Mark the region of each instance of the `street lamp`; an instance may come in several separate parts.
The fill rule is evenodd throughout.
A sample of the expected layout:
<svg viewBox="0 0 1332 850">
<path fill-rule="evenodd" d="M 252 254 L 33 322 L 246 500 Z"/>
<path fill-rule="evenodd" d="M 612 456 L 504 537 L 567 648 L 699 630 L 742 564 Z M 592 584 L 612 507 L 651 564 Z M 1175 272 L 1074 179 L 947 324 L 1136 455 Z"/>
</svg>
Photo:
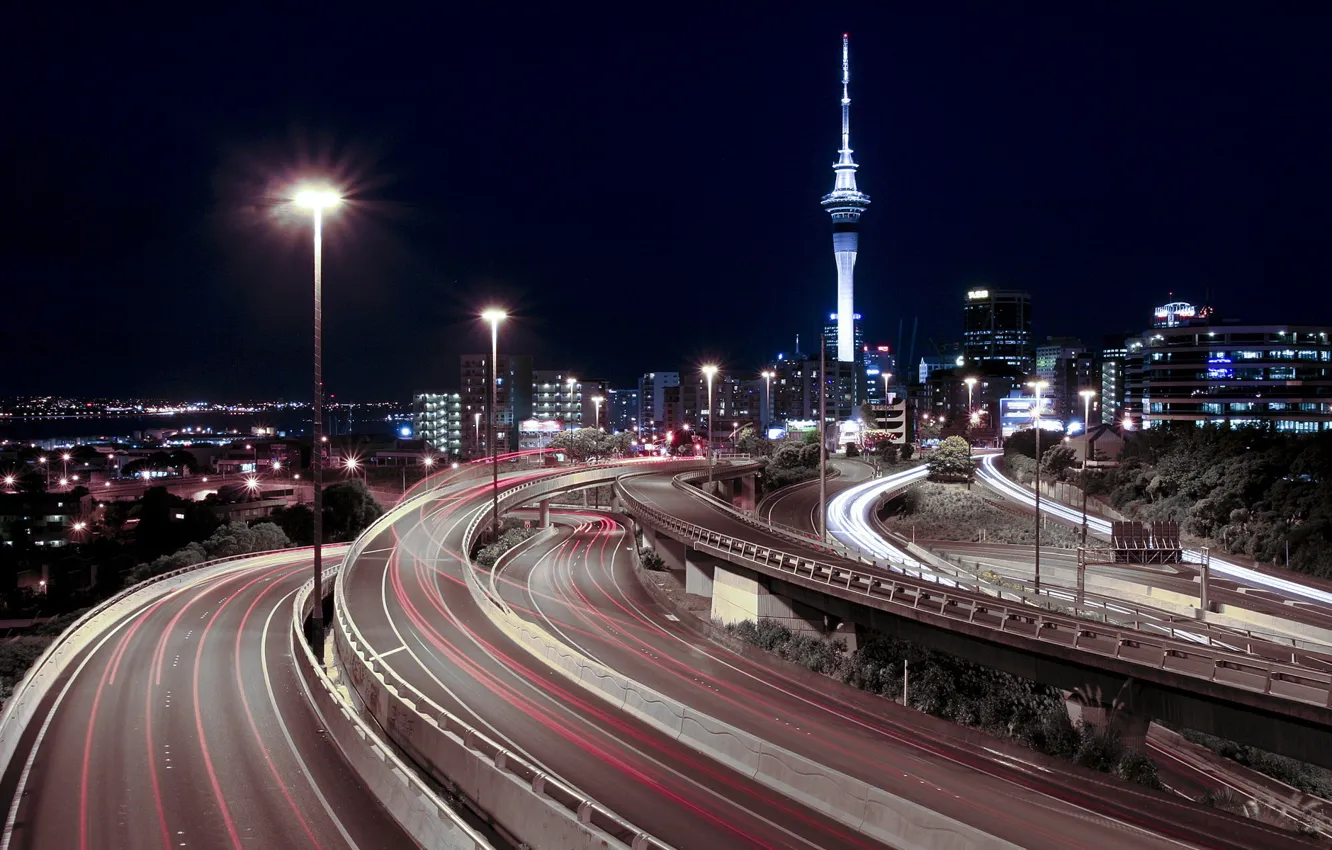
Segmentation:
<svg viewBox="0 0 1332 850">
<path fill-rule="evenodd" d="M 1081 482 L 1082 496 L 1082 544 L 1085 549 L 1088 529 L 1087 502 L 1087 466 L 1090 459 L 1091 447 L 1089 433 L 1089 421 L 1091 400 L 1096 394 L 1095 390 L 1085 389 L 1078 392 L 1084 401 L 1084 456 L 1082 466 Z"/>
<path fill-rule="evenodd" d="M 337 193 L 327 188 L 307 187 L 296 191 L 293 200 L 297 206 L 310 211 L 312 219 L 313 245 L 313 401 L 312 476 L 313 498 L 313 607 L 311 615 L 311 642 L 316 652 L 322 651 L 323 632 L 322 571 L 323 502 L 322 485 L 323 478 L 322 387 L 322 220 L 324 211 L 338 205 L 341 199 Z"/>
<path fill-rule="evenodd" d="M 971 487 L 972 463 L 972 438 L 970 426 L 972 421 L 973 403 L 973 391 L 978 379 L 975 377 L 968 377 L 963 380 L 967 387 L 968 397 L 967 414 L 967 423 L 968 464 L 969 470 L 968 487 L 969 491 Z"/>
<path fill-rule="evenodd" d="M 574 398 L 575 394 L 575 389 L 577 382 L 577 378 L 572 376 L 567 379 L 566 383 L 568 387 L 567 400 L 567 415 L 571 421 L 576 410 Z"/>
<path fill-rule="evenodd" d="M 765 402 L 763 422 L 765 434 L 767 430 L 771 427 L 771 380 L 774 376 L 774 372 L 770 370 L 765 370 L 760 373 L 765 381 Z"/>
<path fill-rule="evenodd" d="M 714 460 L 712 450 L 712 427 L 713 379 L 719 370 L 716 365 L 709 364 L 703 366 L 701 370 L 706 379 L 708 404 L 707 408 L 708 422 L 705 445 L 707 449 L 709 461 L 709 486 L 713 481 L 713 472 Z"/>
<path fill-rule="evenodd" d="M 599 414 L 601 406 L 604 401 L 604 396 L 598 395 L 593 397 L 594 407 L 594 427 L 600 429 L 599 420 Z"/>
<path fill-rule="evenodd" d="M 481 318 L 491 326 L 492 347 L 490 399 L 490 409 L 489 413 L 492 462 L 493 508 L 493 539 L 497 540 L 500 533 L 500 518 L 498 512 L 498 456 L 496 403 L 498 380 L 498 324 L 508 316 L 504 310 L 496 308 L 490 308 L 482 312 Z"/>
<path fill-rule="evenodd" d="M 1040 590 L 1040 533 L 1041 527 L 1040 504 L 1040 479 L 1041 457 L 1040 445 L 1041 427 L 1040 423 L 1041 403 L 1041 392 L 1048 387 L 1048 382 L 1043 380 L 1028 382 L 1027 386 L 1034 388 L 1035 392 L 1034 420 L 1035 426 L 1035 448 L 1036 460 L 1035 483 L 1035 506 L 1036 510 L 1035 543 L 1034 584 L 1038 594 Z"/>
</svg>

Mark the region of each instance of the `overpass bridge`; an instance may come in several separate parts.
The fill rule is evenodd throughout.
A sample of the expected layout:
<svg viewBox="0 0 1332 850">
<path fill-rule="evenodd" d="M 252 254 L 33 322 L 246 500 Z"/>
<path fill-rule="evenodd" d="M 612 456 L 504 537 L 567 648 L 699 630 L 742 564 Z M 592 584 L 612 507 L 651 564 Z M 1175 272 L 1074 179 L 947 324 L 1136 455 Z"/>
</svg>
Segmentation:
<svg viewBox="0 0 1332 850">
<path fill-rule="evenodd" d="M 730 512 L 678 477 L 639 476 L 617 485 L 623 504 L 670 561 L 683 562 L 690 591 L 713 598 L 713 615 L 724 622 L 771 617 L 810 631 L 839 628 L 850 637 L 857 625 L 910 639 L 987 666 L 1065 689 L 1117 699 L 1142 721 L 1161 719 L 1332 768 L 1332 674 L 1322 669 L 1199 644 L 1182 636 L 1176 639 L 1037 608 L 984 591 L 977 583 L 842 557 L 836 552 Z"/>
</svg>

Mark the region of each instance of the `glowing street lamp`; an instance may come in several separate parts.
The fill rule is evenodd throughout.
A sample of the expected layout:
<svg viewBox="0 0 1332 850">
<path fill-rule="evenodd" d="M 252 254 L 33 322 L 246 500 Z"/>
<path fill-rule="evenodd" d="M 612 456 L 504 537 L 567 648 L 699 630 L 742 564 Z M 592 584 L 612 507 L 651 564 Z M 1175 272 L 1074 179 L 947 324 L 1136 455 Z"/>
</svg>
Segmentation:
<svg viewBox="0 0 1332 850">
<path fill-rule="evenodd" d="M 598 395 L 593 397 L 592 402 L 593 400 L 595 406 L 594 411 L 594 427 L 600 429 L 599 417 L 601 406 L 605 400 L 603 396 Z"/>
<path fill-rule="evenodd" d="M 498 539 L 500 532 L 500 517 L 498 511 L 498 455 L 496 401 L 499 378 L 498 367 L 498 324 L 507 317 L 507 313 L 502 309 L 491 307 L 482 312 L 481 318 L 489 324 L 491 329 L 492 345 L 489 416 L 489 425 L 491 448 L 493 497 L 492 501 L 493 523 L 493 539 Z"/>
<path fill-rule="evenodd" d="M 1038 380 L 1026 384 L 1035 390 L 1035 402 L 1034 409 L 1036 466 L 1035 477 L 1035 502 L 1036 514 L 1035 537 L 1034 582 L 1038 594 L 1040 590 L 1040 534 L 1041 526 L 1040 503 L 1040 479 L 1041 457 L 1040 445 L 1041 431 L 1040 417 L 1041 411 L 1041 392 L 1048 387 L 1048 381 Z"/>
<path fill-rule="evenodd" d="M 575 398 L 575 388 L 578 382 L 576 377 L 570 376 L 566 381 L 568 389 L 567 396 L 567 414 L 571 420 L 576 412 Z"/>
<path fill-rule="evenodd" d="M 312 413 L 313 425 L 312 475 L 313 479 L 313 597 L 316 601 L 311 616 L 311 641 L 317 652 L 321 649 L 323 636 L 322 591 L 322 559 L 323 505 L 322 482 L 323 478 L 322 435 L 322 223 L 324 211 L 337 206 L 341 201 L 339 194 L 326 187 L 307 186 L 298 190 L 293 196 L 294 204 L 311 212 L 313 236 L 313 294 L 314 298 L 313 383 L 314 400 Z"/>
<path fill-rule="evenodd" d="M 1082 527 L 1081 531 L 1082 545 L 1086 546 L 1088 525 L 1087 508 L 1087 484 L 1086 480 L 1087 466 L 1091 456 L 1090 429 L 1090 406 L 1092 398 L 1096 395 L 1095 390 L 1085 389 L 1078 392 L 1084 401 L 1084 425 L 1083 429 L 1084 443 L 1084 456 L 1082 466 L 1081 482 L 1082 496 Z"/>
<path fill-rule="evenodd" d="M 712 449 L 713 411 L 713 379 L 718 371 L 718 366 L 711 364 L 703 366 L 701 370 L 706 379 L 708 404 L 707 409 L 707 428 L 705 445 L 709 460 L 709 485 L 713 480 L 714 459 Z"/>
</svg>

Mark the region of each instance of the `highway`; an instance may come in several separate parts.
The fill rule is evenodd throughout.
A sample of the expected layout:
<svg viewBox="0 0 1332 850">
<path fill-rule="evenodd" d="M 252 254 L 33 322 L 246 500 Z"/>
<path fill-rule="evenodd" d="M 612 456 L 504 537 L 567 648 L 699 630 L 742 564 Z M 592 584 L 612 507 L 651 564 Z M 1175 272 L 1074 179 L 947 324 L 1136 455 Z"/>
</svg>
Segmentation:
<svg viewBox="0 0 1332 850">
<path fill-rule="evenodd" d="M 200 571 L 197 579 L 124 618 L 88 649 L 64 681 L 58 682 L 32 724 L 0 787 L 7 803 L 16 796 L 0 847 L 51 850 L 99 850 L 105 848 L 217 848 L 223 850 L 264 847 L 367 850 L 415 846 L 350 771 L 332 743 L 325 739 L 290 659 L 292 594 L 310 577 L 309 550 L 259 556 Z M 329 563 L 342 557 L 338 546 Z"/>
<path fill-rule="evenodd" d="M 513 609 L 604 664 L 694 708 L 883 789 L 1025 848 L 1140 848 L 1180 846 L 1166 835 L 1202 847 L 1262 847 L 1285 836 L 1239 820 L 1225 837 L 1215 837 L 1217 817 L 1207 810 L 1152 794 L 900 706 L 757 652 L 741 654 L 708 640 L 700 628 L 663 610 L 635 575 L 631 532 L 616 514 L 571 511 L 552 516 L 562 527 L 499 563 L 500 591 Z M 651 481 L 636 478 L 629 486 L 651 489 Z"/>
<path fill-rule="evenodd" d="M 708 500 L 681 488 L 675 488 L 666 474 L 622 479 L 622 487 L 638 500 L 690 522 L 762 545 L 772 545 L 803 557 L 828 557 L 812 548 L 804 548 L 789 538 L 767 533 L 736 518 Z M 1287 841 L 1289 835 L 1282 833 L 1247 835 L 1232 834 L 1225 838 L 1212 837 L 1216 816 L 1196 807 L 1167 798 L 1161 799 L 1134 790 L 1148 800 L 1134 799 L 1130 822 L 1142 822 L 1135 818 L 1143 818 L 1161 828 L 1164 834 L 1176 834 L 1178 829 L 1188 829 L 1189 817 L 1179 814 L 1185 810 L 1197 819 L 1197 828 L 1188 840 L 1198 846 L 1213 846 L 1209 842 L 1234 840 L 1237 846 L 1265 847 L 1268 841 Z M 979 758 L 973 745 L 962 751 L 951 775 L 942 781 L 935 779 L 939 786 L 965 789 L 962 797 L 971 797 L 971 786 L 986 774 L 1016 782 L 1020 781 L 1002 769 L 1004 757 L 993 759 Z M 1074 829 L 1070 834 L 1059 835 L 1065 846 L 1079 846 L 1078 841 L 1087 841 L 1089 846 L 1106 846 L 1107 837 L 1098 831 L 1086 834 Z M 546 586 L 533 598 L 529 597 L 527 608 L 537 610 L 549 618 L 551 609 L 558 610 L 559 601 L 547 602 L 542 596 L 543 592 L 549 593 L 550 587 Z M 1197 790 L 1204 778 L 1180 773 L 1167 778 L 1180 786 L 1181 794 Z M 1076 783 L 1057 782 L 1058 789 L 1050 792 L 1063 801 L 1071 800 L 1065 794 L 1073 794 L 1071 801 L 1087 802 L 1077 795 Z M 906 741 L 928 740 L 928 736 L 908 722 L 901 727 Z M 822 693 L 842 689 L 825 679 L 822 684 Z M 595 593 L 581 593 L 573 604 L 576 609 L 578 603 L 595 597 Z M 733 685 L 737 677 L 723 673 L 718 678 Z M 654 657 L 669 657 L 664 651 L 642 650 Z M 614 616 L 612 607 L 599 604 L 599 609 Z M 911 711 L 907 718 L 932 719 Z M 807 709 L 802 715 L 802 722 L 811 722 Z M 630 633 L 629 625 L 619 627 L 619 632 Z M 883 763 L 895 763 L 894 758 L 884 756 Z M 566 586 L 571 583 L 568 574 L 561 582 Z M 1015 799 L 1009 805 L 1020 807 L 1019 799 Z M 644 676 L 650 672 L 638 662 Z M 1116 798 L 1125 793 L 1116 786 Z M 624 587 L 628 582 L 621 580 L 617 584 Z M 595 642 L 586 648 L 595 651 Z M 1049 813 L 1042 813 L 1041 818 L 1051 817 Z M 577 612 L 569 612 L 568 617 L 577 616 Z M 546 566 L 545 570 L 553 570 L 555 566 Z M 578 632 L 569 632 L 570 636 L 577 636 Z M 690 667 L 697 667 L 691 658 Z M 1016 793 L 1010 786 L 1009 794 Z M 678 629 L 665 626 L 673 632 Z M 885 705 L 879 711 L 891 708 Z"/>
<path fill-rule="evenodd" d="M 472 515 L 489 507 L 490 483 L 469 482 L 444 489 L 428 510 L 421 510 L 388 527 L 366 544 L 365 554 L 343 573 L 347 611 L 382 664 L 410 683 L 415 701 L 450 711 L 632 823 L 677 848 L 744 847 L 801 848 L 878 848 L 883 846 L 715 762 L 585 693 L 513 643 L 480 611 L 462 581 L 458 556 L 462 534 Z M 533 473 L 507 472 L 501 486 L 521 481 Z"/>
<path fill-rule="evenodd" d="M 782 488 L 764 498 L 756 507 L 756 514 L 762 519 L 794 528 L 807 533 L 816 534 L 818 529 L 819 483 L 816 478 L 810 481 Z M 836 471 L 836 476 L 830 474 L 827 484 L 828 494 L 834 495 L 852 486 L 865 482 L 873 477 L 874 469 L 869 463 L 853 459 L 829 458 L 830 471 Z"/>
</svg>

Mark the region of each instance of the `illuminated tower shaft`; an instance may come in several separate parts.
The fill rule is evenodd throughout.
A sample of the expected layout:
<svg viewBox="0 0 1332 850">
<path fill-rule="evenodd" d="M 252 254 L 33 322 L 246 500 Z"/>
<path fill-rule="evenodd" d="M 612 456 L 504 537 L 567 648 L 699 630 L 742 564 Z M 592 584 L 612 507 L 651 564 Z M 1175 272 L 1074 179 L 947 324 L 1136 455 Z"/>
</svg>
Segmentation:
<svg viewBox="0 0 1332 850">
<path fill-rule="evenodd" d="M 838 162 L 833 166 L 836 176 L 833 191 L 822 198 L 822 206 L 832 215 L 834 251 L 838 277 L 837 294 L 837 360 L 845 362 L 854 361 L 856 357 L 854 338 L 855 311 L 854 306 L 854 268 L 857 256 L 859 219 L 869 204 L 871 198 L 857 189 L 855 175 L 856 167 L 849 144 L 849 37 L 844 33 L 842 56 L 842 124 L 841 145 Z"/>
</svg>

